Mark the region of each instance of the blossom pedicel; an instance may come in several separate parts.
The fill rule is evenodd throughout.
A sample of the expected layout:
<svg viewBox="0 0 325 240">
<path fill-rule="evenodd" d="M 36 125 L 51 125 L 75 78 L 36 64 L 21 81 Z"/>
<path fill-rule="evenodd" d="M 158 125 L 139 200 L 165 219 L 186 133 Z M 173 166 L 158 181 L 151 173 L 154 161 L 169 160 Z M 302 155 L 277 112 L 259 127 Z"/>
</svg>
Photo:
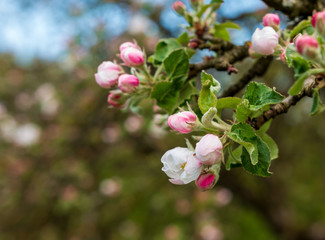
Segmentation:
<svg viewBox="0 0 325 240">
<path fill-rule="evenodd" d="M 128 74 L 124 74 L 120 76 L 118 80 L 118 86 L 122 92 L 126 93 L 130 93 L 134 91 L 135 89 L 139 84 L 139 80 L 136 76 Z"/>
<path fill-rule="evenodd" d="M 202 169 L 202 163 L 195 157 L 193 152 L 186 148 L 177 147 L 168 151 L 162 156 L 161 161 L 164 165 L 162 169 L 170 179 L 169 180 L 171 183 L 179 185 L 186 184 L 195 180 L 199 177 Z"/>
<path fill-rule="evenodd" d="M 223 145 L 220 140 L 218 136 L 211 134 L 206 134 L 196 145 L 195 151 L 196 155 L 197 158 L 204 164 L 208 165 L 212 165 L 220 161 L 222 157 L 222 153 Z"/>
<path fill-rule="evenodd" d="M 203 171 L 200 175 L 195 182 L 196 185 L 200 190 L 205 191 L 212 189 L 216 183 L 218 179 L 218 176 L 211 172 L 207 172 Z"/>
<path fill-rule="evenodd" d="M 195 128 L 197 120 L 197 118 L 195 114 L 189 111 L 183 111 L 185 112 L 180 112 L 172 115 L 168 117 L 168 125 L 173 129 L 181 133 L 185 134 L 189 133 Z"/>
<path fill-rule="evenodd" d="M 278 44 L 278 40 L 279 36 L 278 35 L 272 27 L 267 26 L 262 29 L 257 28 L 254 33 L 252 37 L 252 46 L 256 53 L 264 55 L 270 55 L 274 53 L 274 51 Z"/>
<path fill-rule="evenodd" d="M 280 24 L 280 19 L 278 15 L 276 14 L 269 13 L 267 14 L 263 17 L 263 22 L 264 26 L 269 26 L 277 30 L 279 28 Z"/>
<path fill-rule="evenodd" d="M 99 65 L 97 73 L 96 72 L 95 77 L 97 84 L 104 88 L 110 88 L 116 84 L 118 80 L 119 74 L 121 73 L 121 69 L 120 66 L 110 61 L 104 61 L 103 63 Z"/>
<path fill-rule="evenodd" d="M 123 48 L 120 55 L 121 58 L 125 64 L 126 65 L 130 67 L 135 67 L 140 66 L 144 64 L 144 55 L 142 51 L 136 48 L 132 47 L 126 47 L 128 48 Z"/>
<path fill-rule="evenodd" d="M 316 39 L 310 36 L 306 35 L 307 36 L 299 36 L 296 40 L 296 42 L 295 42 L 298 53 L 299 53 L 305 57 L 309 58 L 310 59 L 315 59 L 319 54 L 319 47 L 318 43 Z"/>
<path fill-rule="evenodd" d="M 312 18 L 312 25 L 321 36 L 325 37 L 325 11 L 321 11 L 323 12 L 318 12 L 313 15 Z"/>
</svg>

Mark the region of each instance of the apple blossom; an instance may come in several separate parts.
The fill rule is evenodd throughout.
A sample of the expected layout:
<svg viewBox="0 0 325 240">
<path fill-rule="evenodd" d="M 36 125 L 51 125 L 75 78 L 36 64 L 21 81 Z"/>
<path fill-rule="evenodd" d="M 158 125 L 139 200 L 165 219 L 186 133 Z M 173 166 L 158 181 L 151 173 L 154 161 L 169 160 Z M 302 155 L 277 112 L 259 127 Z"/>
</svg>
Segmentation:
<svg viewBox="0 0 325 240">
<path fill-rule="evenodd" d="M 204 164 L 208 165 L 212 165 L 220 161 L 222 157 L 222 153 L 223 145 L 220 140 L 218 136 L 211 134 L 206 134 L 196 145 L 195 151 L 196 155 L 197 158 Z"/>
<path fill-rule="evenodd" d="M 297 38 L 295 42 L 298 53 L 299 53 L 305 57 L 312 59 L 316 58 L 319 53 L 319 47 L 318 43 L 316 39 L 310 36 L 306 35 L 307 36 L 300 36 Z"/>
<path fill-rule="evenodd" d="M 278 15 L 276 14 L 269 13 L 267 14 L 263 17 L 263 22 L 264 26 L 269 26 L 275 29 L 278 29 L 280 25 L 280 19 Z"/>
<path fill-rule="evenodd" d="M 135 67 L 143 65 L 144 61 L 144 53 L 140 50 L 136 48 L 132 47 L 129 47 L 122 50 L 120 56 L 123 61 L 125 64 L 126 65 L 130 67 Z"/>
<path fill-rule="evenodd" d="M 139 46 L 136 44 L 132 42 L 123 42 L 125 43 L 121 44 L 119 50 L 120 48 L 120 52 L 121 52 L 126 49 L 129 48 L 133 48 L 141 50 Z"/>
<path fill-rule="evenodd" d="M 139 80 L 136 76 L 128 74 L 124 74 L 120 76 L 118 80 L 118 86 L 121 91 L 125 93 L 130 93 L 134 91 L 135 89 L 139 84 Z"/>
<path fill-rule="evenodd" d="M 183 2 L 179 1 L 177 1 L 173 3 L 172 7 L 174 11 L 181 15 L 184 15 L 186 10 L 186 7 Z"/>
<path fill-rule="evenodd" d="M 168 117 L 168 124 L 171 128 L 184 134 L 190 133 L 195 127 L 197 122 L 197 118 L 195 114 L 189 111 L 183 111 L 185 112 L 180 112 L 172 115 Z"/>
<path fill-rule="evenodd" d="M 202 169 L 202 163 L 195 157 L 193 152 L 186 148 L 177 147 L 168 151 L 162 156 L 161 161 L 164 165 L 162 169 L 171 179 L 168 180 L 172 183 L 179 185 L 186 184 L 195 180 L 199 177 Z"/>
<path fill-rule="evenodd" d="M 325 37 L 325 11 L 321 11 L 323 12 L 318 12 L 313 15 L 312 18 L 312 25 L 317 31 L 321 36 Z"/>
<path fill-rule="evenodd" d="M 220 176 L 216 176 L 214 173 L 210 172 L 207 172 L 203 171 L 200 175 L 195 182 L 197 187 L 201 190 L 204 191 L 212 189 L 216 183 L 219 177 Z"/>
<path fill-rule="evenodd" d="M 264 55 L 270 55 L 274 53 L 274 51 L 278 44 L 278 40 L 279 36 L 278 35 L 272 27 L 267 26 L 262 29 L 257 28 L 254 33 L 252 37 L 252 46 L 256 53 Z"/>
<path fill-rule="evenodd" d="M 97 73 L 96 72 L 95 77 L 97 84 L 104 88 L 110 88 L 116 84 L 117 83 L 119 74 L 122 72 L 120 66 L 110 61 L 104 61 L 103 63 L 99 65 Z"/>
<path fill-rule="evenodd" d="M 107 100 L 109 104 L 116 108 L 118 108 L 122 107 L 125 103 L 125 98 L 123 96 L 122 92 L 119 90 L 114 90 L 109 93 L 108 98 Z"/>
</svg>

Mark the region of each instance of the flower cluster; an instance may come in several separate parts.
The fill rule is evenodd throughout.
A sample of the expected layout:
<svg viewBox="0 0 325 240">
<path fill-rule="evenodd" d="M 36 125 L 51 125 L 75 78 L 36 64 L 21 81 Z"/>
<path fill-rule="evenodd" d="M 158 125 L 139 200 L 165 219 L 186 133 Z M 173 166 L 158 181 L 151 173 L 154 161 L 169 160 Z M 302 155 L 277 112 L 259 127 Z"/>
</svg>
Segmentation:
<svg viewBox="0 0 325 240">
<path fill-rule="evenodd" d="M 198 188 L 202 190 L 209 190 L 214 186 L 218 179 L 221 161 L 223 157 L 223 145 L 219 137 L 213 134 L 205 134 L 200 140 L 193 151 L 186 148 L 177 147 L 168 151 L 163 155 L 161 160 L 164 165 L 162 169 L 170 179 L 171 183 L 180 185 L 195 181 Z M 198 120 L 196 115 L 190 111 L 183 111 L 169 116 L 168 121 L 168 125 L 174 130 L 184 134 L 189 133 L 201 125 Z"/>
<path fill-rule="evenodd" d="M 125 73 L 121 65 L 111 61 L 105 61 L 99 65 L 97 72 L 95 75 L 95 79 L 98 85 L 102 87 L 110 90 L 108 97 L 108 103 L 112 106 L 118 108 L 124 106 L 127 100 L 127 95 L 132 93 L 138 88 L 141 83 L 138 78 L 137 74 L 131 74 Z M 123 65 L 133 68 L 140 68 L 144 65 L 145 59 L 145 55 L 144 53 L 137 44 L 130 42 L 126 42 L 120 45 L 120 57 L 124 63 Z M 133 73 L 137 73 L 134 70 Z"/>
</svg>

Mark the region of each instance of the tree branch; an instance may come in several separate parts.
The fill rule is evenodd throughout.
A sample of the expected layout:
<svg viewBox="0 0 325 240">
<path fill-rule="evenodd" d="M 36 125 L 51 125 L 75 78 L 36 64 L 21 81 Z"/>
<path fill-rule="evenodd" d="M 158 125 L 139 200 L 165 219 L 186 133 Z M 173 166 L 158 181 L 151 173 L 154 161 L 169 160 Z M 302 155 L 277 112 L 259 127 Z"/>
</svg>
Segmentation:
<svg viewBox="0 0 325 240">
<path fill-rule="evenodd" d="M 253 119 L 249 119 L 248 122 L 253 128 L 258 129 L 266 122 L 271 119 L 275 118 L 275 117 L 284 113 L 287 113 L 290 107 L 296 105 L 304 96 L 312 97 L 312 89 L 316 87 L 322 79 L 323 78 L 317 78 L 314 76 L 312 76 L 306 80 L 304 86 L 302 90 L 299 94 L 292 96 L 291 95 L 287 97 L 281 102 L 273 106 L 268 110 L 258 117 Z"/>
<path fill-rule="evenodd" d="M 207 69 L 214 68 L 221 71 L 228 70 L 228 67 L 234 63 L 240 61 L 249 56 L 248 51 L 249 46 L 246 44 L 242 46 L 236 46 L 234 45 L 231 50 L 225 52 L 225 54 L 220 57 L 206 60 L 204 62 L 190 65 L 190 70 L 189 74 L 188 79 L 190 79 L 194 77 L 203 70 Z"/>
<path fill-rule="evenodd" d="M 220 96 L 222 99 L 222 97 L 226 97 L 233 96 L 246 86 L 254 77 L 261 76 L 266 72 L 273 58 L 272 56 L 268 56 L 266 57 L 262 57 L 258 59 L 248 71 L 238 82 L 234 84 L 224 91 L 222 93 Z"/>
</svg>

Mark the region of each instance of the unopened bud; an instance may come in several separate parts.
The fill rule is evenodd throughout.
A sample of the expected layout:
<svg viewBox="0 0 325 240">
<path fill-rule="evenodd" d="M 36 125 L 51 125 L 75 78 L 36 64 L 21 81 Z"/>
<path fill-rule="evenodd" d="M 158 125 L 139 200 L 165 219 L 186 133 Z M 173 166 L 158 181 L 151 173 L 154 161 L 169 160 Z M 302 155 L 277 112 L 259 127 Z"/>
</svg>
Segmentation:
<svg viewBox="0 0 325 240">
<path fill-rule="evenodd" d="M 107 100 L 109 104 L 116 108 L 124 107 L 122 106 L 125 104 L 126 100 L 125 96 L 123 96 L 122 92 L 118 90 L 114 90 L 109 93 L 108 98 Z"/>
<path fill-rule="evenodd" d="M 318 43 L 316 39 L 308 35 L 304 36 L 299 36 L 296 40 L 295 42 L 298 53 L 299 53 L 305 57 L 311 59 L 316 59 L 319 55 L 319 47 Z"/>
<path fill-rule="evenodd" d="M 278 15 L 276 14 L 269 13 L 267 14 L 263 17 L 263 22 L 264 26 L 269 26 L 275 29 L 275 30 L 279 30 L 278 29 L 280 25 L 280 19 Z"/>
<path fill-rule="evenodd" d="M 172 7 L 174 11 L 183 16 L 185 15 L 186 11 L 186 7 L 183 2 L 179 1 L 177 1 L 173 3 Z"/>
<path fill-rule="evenodd" d="M 124 43 L 120 45 L 120 52 L 121 52 L 126 49 L 129 48 L 134 48 L 140 50 L 141 50 L 139 46 L 136 44 L 132 42 L 124 42 Z"/>
<path fill-rule="evenodd" d="M 252 47 L 256 53 L 264 55 L 270 55 L 274 53 L 274 51 L 278 44 L 278 35 L 272 27 L 267 26 L 262 29 L 257 28 L 254 33 L 252 37 Z"/>
<path fill-rule="evenodd" d="M 119 74 L 122 72 L 120 66 L 110 61 L 106 61 L 99 65 L 97 73 L 96 72 L 95 77 L 97 84 L 104 88 L 109 88 L 113 86 L 117 83 Z"/>
<path fill-rule="evenodd" d="M 196 127 L 197 119 L 196 115 L 193 113 L 189 111 L 183 111 L 185 112 L 180 112 L 172 115 L 168 117 L 168 125 L 173 129 L 181 133 L 185 134 L 189 133 Z"/>
<path fill-rule="evenodd" d="M 191 39 L 189 43 L 188 42 L 188 47 L 194 49 L 196 49 L 198 46 L 199 45 L 198 40 L 194 39 Z"/>
<path fill-rule="evenodd" d="M 128 48 L 126 48 L 121 51 L 121 55 L 120 56 L 123 61 L 127 66 L 131 67 L 135 67 L 143 65 L 144 61 L 144 55 L 142 51 L 136 48 L 130 47 Z"/>
<path fill-rule="evenodd" d="M 200 190 L 205 191 L 212 189 L 218 180 L 219 176 L 211 172 L 207 172 L 203 171 L 200 175 L 195 182 L 196 185 Z"/>
<path fill-rule="evenodd" d="M 323 37 L 325 37 L 325 11 L 321 11 L 323 12 L 318 12 L 313 15 L 312 20 L 312 24 L 313 26 L 319 34 Z"/>
<path fill-rule="evenodd" d="M 196 145 L 195 151 L 196 155 L 197 158 L 204 164 L 208 165 L 212 165 L 217 163 L 222 159 L 223 149 L 223 145 L 218 136 L 211 134 L 206 134 Z"/>
<path fill-rule="evenodd" d="M 139 84 L 139 80 L 136 76 L 128 74 L 124 74 L 120 76 L 118 80 L 118 86 L 122 92 L 126 93 L 130 93 L 134 91 L 135 89 Z"/>
</svg>

